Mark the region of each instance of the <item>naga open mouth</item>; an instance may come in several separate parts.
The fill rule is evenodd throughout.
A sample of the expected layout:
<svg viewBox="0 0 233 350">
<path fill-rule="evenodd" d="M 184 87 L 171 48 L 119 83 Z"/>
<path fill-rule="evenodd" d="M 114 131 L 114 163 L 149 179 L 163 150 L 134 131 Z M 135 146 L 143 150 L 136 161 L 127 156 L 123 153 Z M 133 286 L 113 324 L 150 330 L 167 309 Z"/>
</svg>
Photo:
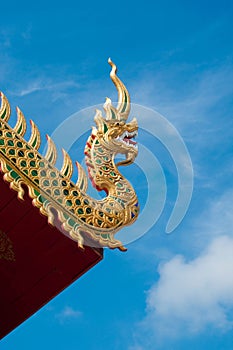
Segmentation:
<svg viewBox="0 0 233 350">
<path fill-rule="evenodd" d="M 137 137 L 138 133 L 136 130 L 132 132 L 125 131 L 122 135 L 117 137 L 116 140 L 123 142 L 128 146 L 132 146 L 136 148 L 138 147 L 137 144 L 136 140 L 135 142 L 135 137 Z"/>
</svg>

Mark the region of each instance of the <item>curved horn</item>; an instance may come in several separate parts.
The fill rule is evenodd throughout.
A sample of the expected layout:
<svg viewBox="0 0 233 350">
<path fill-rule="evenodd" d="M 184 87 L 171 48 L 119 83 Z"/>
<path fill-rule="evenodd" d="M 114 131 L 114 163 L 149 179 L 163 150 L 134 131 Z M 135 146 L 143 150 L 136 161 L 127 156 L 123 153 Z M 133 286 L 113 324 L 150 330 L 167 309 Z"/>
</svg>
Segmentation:
<svg viewBox="0 0 233 350">
<path fill-rule="evenodd" d="M 117 76 L 116 74 L 117 72 L 117 68 L 110 58 L 109 57 L 108 62 L 112 68 L 111 73 L 110 71 L 110 76 L 113 82 L 117 89 L 118 93 L 118 104 L 116 109 L 117 111 L 121 116 L 121 120 L 122 120 L 126 121 L 128 117 L 130 110 L 130 97 L 128 92 L 125 86 Z"/>
</svg>

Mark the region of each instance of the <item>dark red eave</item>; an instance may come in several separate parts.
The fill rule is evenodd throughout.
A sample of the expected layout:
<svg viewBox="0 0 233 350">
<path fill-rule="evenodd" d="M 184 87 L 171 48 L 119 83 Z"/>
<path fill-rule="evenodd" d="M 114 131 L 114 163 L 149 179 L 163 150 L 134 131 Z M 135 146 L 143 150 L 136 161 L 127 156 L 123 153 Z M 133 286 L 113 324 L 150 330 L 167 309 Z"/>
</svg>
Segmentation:
<svg viewBox="0 0 233 350">
<path fill-rule="evenodd" d="M 0 171 L 0 230 L 12 243 L 12 248 L 15 256 L 15 260 L 7 260 L 4 258 L 0 258 L 0 338 L 2 338 L 20 324 L 63 290 L 103 258 L 103 250 L 86 247 L 83 251 L 77 247 L 77 243 L 68 238 L 56 228 L 48 224 L 46 217 L 41 215 L 38 208 L 33 207 L 32 201 L 25 192 L 25 201 L 20 201 L 17 197 L 17 193 L 9 188 L 9 184 L 3 180 L 3 175 Z M 4 246 L 1 245 L 2 241 L 0 239 L 0 256 L 4 255 Z"/>
</svg>

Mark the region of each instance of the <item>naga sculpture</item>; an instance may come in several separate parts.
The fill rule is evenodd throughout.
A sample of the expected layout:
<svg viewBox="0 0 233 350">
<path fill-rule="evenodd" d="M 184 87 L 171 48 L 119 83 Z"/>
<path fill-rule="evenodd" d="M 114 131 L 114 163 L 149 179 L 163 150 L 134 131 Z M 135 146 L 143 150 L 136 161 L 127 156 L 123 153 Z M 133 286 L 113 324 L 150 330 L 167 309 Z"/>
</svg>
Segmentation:
<svg viewBox="0 0 233 350">
<path fill-rule="evenodd" d="M 133 162 L 138 152 L 136 140 L 138 126 L 135 117 L 131 122 L 127 123 L 130 110 L 130 98 L 126 87 L 116 75 L 117 69 L 115 64 L 109 59 L 109 63 L 112 68 L 110 76 L 118 91 L 118 104 L 116 108 L 112 105 L 111 101 L 108 97 L 103 107 L 107 118 L 103 117 L 101 111 L 97 110 L 94 119 L 97 127 L 93 127 L 85 147 L 85 159 L 89 176 L 93 186 L 99 191 L 103 189 L 106 193 L 106 198 L 99 200 L 94 199 L 86 194 L 87 186 L 87 177 L 84 170 L 80 164 L 76 162 L 78 169 L 79 176 L 76 184 L 71 181 L 73 170 L 72 162 L 68 154 L 63 149 L 64 161 L 60 171 L 54 166 L 56 159 L 56 148 L 51 138 L 47 135 L 48 145 L 47 154 L 43 157 L 38 151 L 40 144 L 40 134 L 35 124 L 31 120 L 32 133 L 28 142 L 23 137 L 26 131 L 26 122 L 22 113 L 17 107 L 17 123 L 13 129 L 7 122 L 10 116 L 10 106 L 5 96 L 1 92 L 0 127 L 0 158 L 1 170 L 4 174 L 4 179 L 10 183 L 10 187 L 18 192 L 18 197 L 23 200 L 25 184 L 34 205 L 39 208 L 41 213 L 47 216 L 49 223 L 56 224 L 57 218 L 62 231 L 77 242 L 79 246 L 88 245 L 98 247 L 118 248 L 122 250 L 126 250 L 120 241 L 114 238 L 115 233 L 125 226 L 133 223 L 137 218 L 139 211 L 138 201 L 134 189 L 128 180 L 124 178 L 118 169 L 118 165 L 128 165 Z M 125 154 L 125 159 L 116 164 L 115 159 L 117 154 Z"/>
</svg>

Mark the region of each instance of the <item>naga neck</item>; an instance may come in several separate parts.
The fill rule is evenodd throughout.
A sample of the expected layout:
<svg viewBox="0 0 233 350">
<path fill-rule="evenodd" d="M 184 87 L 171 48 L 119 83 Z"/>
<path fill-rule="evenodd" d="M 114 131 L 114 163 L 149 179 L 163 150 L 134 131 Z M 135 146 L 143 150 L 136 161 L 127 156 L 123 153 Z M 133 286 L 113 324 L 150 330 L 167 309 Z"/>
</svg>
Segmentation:
<svg viewBox="0 0 233 350">
<path fill-rule="evenodd" d="M 119 171 L 115 163 L 115 156 L 117 155 L 104 145 L 98 137 L 92 134 L 89 138 L 86 144 L 85 153 L 86 157 L 85 159 L 88 170 L 88 174 L 93 186 L 99 191 L 104 190 L 109 197 L 117 198 L 118 202 L 122 203 L 122 205 L 128 205 L 134 202 L 136 197 L 135 193 L 131 185 L 128 180 L 124 178 L 122 174 Z"/>
</svg>

